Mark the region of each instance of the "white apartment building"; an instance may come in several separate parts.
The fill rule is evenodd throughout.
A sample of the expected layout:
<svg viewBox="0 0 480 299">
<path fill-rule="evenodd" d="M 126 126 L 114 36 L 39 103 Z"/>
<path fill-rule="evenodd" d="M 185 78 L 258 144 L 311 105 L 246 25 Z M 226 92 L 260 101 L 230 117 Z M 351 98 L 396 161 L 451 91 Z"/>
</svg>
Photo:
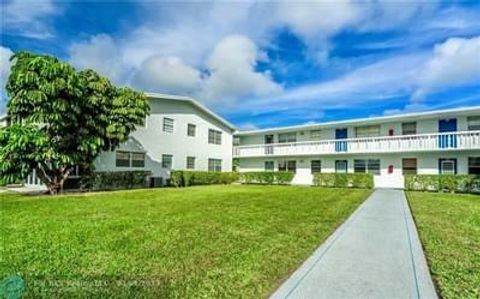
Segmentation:
<svg viewBox="0 0 480 299">
<path fill-rule="evenodd" d="M 232 171 L 232 137 L 235 127 L 231 124 L 192 98 L 173 95 L 146 93 L 150 103 L 150 115 L 146 118 L 144 127 L 138 127 L 130 136 L 128 141 L 118 147 L 115 151 L 102 153 L 94 163 L 95 171 L 125 171 L 144 170 L 151 171 L 150 186 L 164 185 L 169 178 L 171 170 Z M 26 186 L 37 187 L 41 184 L 34 172 L 25 180 Z M 70 178 L 77 178 L 79 174 L 77 169 L 71 173 Z"/>
<path fill-rule="evenodd" d="M 171 170 L 232 171 L 232 151 L 234 126 L 192 98 L 179 96 L 151 93 L 147 93 L 150 103 L 150 115 L 146 118 L 144 127 L 138 127 L 131 135 L 128 141 L 113 152 L 102 153 L 95 162 L 95 171 L 114 171 L 147 170 L 152 172 L 152 185 L 164 184 L 169 177 Z"/>
<path fill-rule="evenodd" d="M 403 188 L 405 174 L 480 174 L 480 106 L 475 107 L 416 113 L 304 125 L 237 132 L 234 137 L 235 143 L 233 157 L 239 159 L 239 171 L 295 171 L 294 184 L 311 184 L 315 172 L 335 173 L 373 173 L 376 187 L 386 187 Z"/>
</svg>

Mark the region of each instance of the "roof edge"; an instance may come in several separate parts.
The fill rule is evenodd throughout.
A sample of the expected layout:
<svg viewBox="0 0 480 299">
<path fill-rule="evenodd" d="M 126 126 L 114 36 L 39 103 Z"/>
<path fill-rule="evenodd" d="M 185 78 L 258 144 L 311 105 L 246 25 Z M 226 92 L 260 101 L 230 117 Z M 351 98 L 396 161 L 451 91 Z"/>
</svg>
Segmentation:
<svg viewBox="0 0 480 299">
<path fill-rule="evenodd" d="M 234 132 L 238 129 L 228 121 L 199 102 L 193 98 L 188 96 L 177 95 L 167 94 L 148 92 L 143 92 L 147 97 L 151 99 L 164 99 L 182 101 L 191 103 L 191 104 L 212 117 L 230 129 Z"/>
<path fill-rule="evenodd" d="M 315 123 L 289 126 L 268 128 L 262 129 L 238 131 L 234 134 L 239 135 L 251 135 L 279 131 L 286 131 L 300 129 L 311 129 L 337 125 L 345 125 L 357 123 L 372 122 L 393 121 L 405 118 L 424 117 L 433 116 L 437 114 L 444 114 L 458 112 L 466 112 L 478 110 L 480 111 L 480 106 L 473 106 L 471 107 L 464 107 L 445 109 L 424 111 L 420 112 L 413 112 L 382 116 L 348 119 L 337 121 L 321 122 Z"/>
</svg>

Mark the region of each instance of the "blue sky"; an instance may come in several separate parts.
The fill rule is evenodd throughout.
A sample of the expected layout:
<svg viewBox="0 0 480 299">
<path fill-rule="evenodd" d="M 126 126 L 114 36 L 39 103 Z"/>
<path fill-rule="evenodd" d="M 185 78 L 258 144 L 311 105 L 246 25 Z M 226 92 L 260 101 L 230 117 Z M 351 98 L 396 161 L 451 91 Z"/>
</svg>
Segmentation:
<svg viewBox="0 0 480 299">
<path fill-rule="evenodd" d="M 480 7 L 477 2 L 395 1 L 339 1 L 290 3 L 285 1 L 262 3 L 126 1 L 60 1 L 2 0 L 1 12 L 0 83 L 4 85 L 9 69 L 8 59 L 13 52 L 23 50 L 55 55 L 81 69 L 93 68 L 116 83 L 147 91 L 193 96 L 241 128 L 246 129 L 309 123 L 405 112 L 476 105 L 480 104 Z M 0 112 L 5 110 L 6 97 L 3 91 Z"/>
</svg>

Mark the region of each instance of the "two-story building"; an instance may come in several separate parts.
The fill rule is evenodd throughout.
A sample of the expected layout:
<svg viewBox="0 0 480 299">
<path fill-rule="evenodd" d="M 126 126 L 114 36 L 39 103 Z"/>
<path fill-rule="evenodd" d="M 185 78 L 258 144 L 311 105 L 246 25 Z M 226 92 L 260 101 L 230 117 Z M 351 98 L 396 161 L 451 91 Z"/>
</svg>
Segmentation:
<svg viewBox="0 0 480 299">
<path fill-rule="evenodd" d="M 314 172 L 334 173 L 373 173 L 376 187 L 403 187 L 404 175 L 409 174 L 480 174 L 480 106 L 476 107 L 426 112 L 340 121 L 239 132 L 235 134 L 234 158 L 239 159 L 239 171 L 291 171 L 296 173 L 293 183 L 300 184 L 311 184 Z"/>
<path fill-rule="evenodd" d="M 152 93 L 146 93 L 150 103 L 150 115 L 146 118 L 144 126 L 138 127 L 131 134 L 128 141 L 118 147 L 115 151 L 102 153 L 94 163 L 95 171 L 122 171 L 147 170 L 151 172 L 150 185 L 154 186 L 163 185 L 169 180 L 171 170 L 232 171 L 232 137 L 235 127 L 227 121 L 192 98 L 180 96 Z M 33 172 L 25 181 L 27 186 L 37 186 L 41 183 Z M 78 168 L 71 173 L 70 178 L 79 177 Z"/>
</svg>

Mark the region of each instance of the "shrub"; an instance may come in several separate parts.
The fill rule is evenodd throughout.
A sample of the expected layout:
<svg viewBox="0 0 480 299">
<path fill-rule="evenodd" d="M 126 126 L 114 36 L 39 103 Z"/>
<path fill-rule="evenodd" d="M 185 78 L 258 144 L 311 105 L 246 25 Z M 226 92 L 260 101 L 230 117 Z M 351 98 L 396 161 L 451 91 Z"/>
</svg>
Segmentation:
<svg viewBox="0 0 480 299">
<path fill-rule="evenodd" d="M 240 181 L 245 184 L 290 184 L 294 176 L 294 172 L 282 172 L 266 171 L 261 172 L 244 172 L 240 173 Z"/>
<path fill-rule="evenodd" d="M 144 188 L 148 186 L 148 182 L 147 178 L 151 175 L 151 171 L 115 171 L 111 172 L 93 172 L 86 176 L 82 177 L 80 184 L 82 190 L 104 190 L 125 189 Z"/>
<path fill-rule="evenodd" d="M 369 174 L 361 173 L 348 174 L 344 173 L 316 173 L 314 175 L 313 182 L 314 186 L 326 187 L 349 188 L 366 188 L 371 189 L 374 185 L 373 179 L 373 175 Z"/>
<path fill-rule="evenodd" d="M 405 177 L 405 190 L 422 191 L 447 192 L 474 193 L 480 193 L 480 176 L 476 175 L 409 175 Z"/>
<path fill-rule="evenodd" d="M 233 172 L 219 172 L 197 171 L 187 171 L 175 170 L 171 172 L 170 179 L 171 185 L 177 187 L 183 187 L 195 185 L 225 184 L 230 184 L 238 180 L 238 174 Z"/>
</svg>

